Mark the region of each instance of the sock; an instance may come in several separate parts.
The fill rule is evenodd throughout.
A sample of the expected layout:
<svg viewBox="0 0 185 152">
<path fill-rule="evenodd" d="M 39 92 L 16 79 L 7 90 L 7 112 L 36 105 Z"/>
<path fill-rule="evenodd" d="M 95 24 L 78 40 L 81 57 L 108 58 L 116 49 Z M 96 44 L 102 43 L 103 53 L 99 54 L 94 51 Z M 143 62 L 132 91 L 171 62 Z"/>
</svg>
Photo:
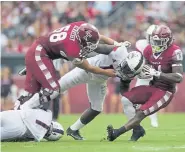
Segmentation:
<svg viewBox="0 0 185 152">
<path fill-rule="evenodd" d="M 118 129 L 114 129 L 114 134 L 117 138 L 118 137 L 122 134 L 126 132 L 126 128 L 123 126 Z"/>
<path fill-rule="evenodd" d="M 136 114 L 135 109 L 133 106 L 132 102 L 131 102 L 126 98 L 123 96 L 121 99 L 121 101 L 123 105 L 123 109 L 126 116 L 128 120 L 132 120 L 130 119 L 134 118 L 135 114 Z"/>
<path fill-rule="evenodd" d="M 151 121 L 151 125 L 153 126 L 154 124 L 157 128 L 158 124 L 157 113 L 155 113 L 149 116 L 149 117 Z"/>
<path fill-rule="evenodd" d="M 78 130 L 84 127 L 86 125 L 82 123 L 80 119 L 80 117 L 74 124 L 69 127 L 73 130 Z"/>
</svg>

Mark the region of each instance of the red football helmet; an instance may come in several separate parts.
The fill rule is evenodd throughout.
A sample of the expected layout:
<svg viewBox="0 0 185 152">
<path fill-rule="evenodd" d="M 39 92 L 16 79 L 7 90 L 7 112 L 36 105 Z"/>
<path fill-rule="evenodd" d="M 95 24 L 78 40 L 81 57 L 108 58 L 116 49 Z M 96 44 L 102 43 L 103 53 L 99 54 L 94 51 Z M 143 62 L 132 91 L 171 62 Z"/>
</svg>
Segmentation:
<svg viewBox="0 0 185 152">
<path fill-rule="evenodd" d="M 155 29 L 154 29 L 150 38 L 150 43 L 152 47 L 152 50 L 154 54 L 158 54 L 166 50 L 173 42 L 173 38 L 172 33 L 169 27 L 164 25 L 159 25 L 158 27 L 157 25 Z"/>
<path fill-rule="evenodd" d="M 99 42 L 99 40 L 100 38 L 98 29 L 94 26 L 88 23 L 83 23 L 85 24 L 82 24 L 79 28 L 77 35 L 80 42 L 81 48 L 80 56 L 83 57 L 87 56 L 88 54 L 96 49 Z"/>
</svg>

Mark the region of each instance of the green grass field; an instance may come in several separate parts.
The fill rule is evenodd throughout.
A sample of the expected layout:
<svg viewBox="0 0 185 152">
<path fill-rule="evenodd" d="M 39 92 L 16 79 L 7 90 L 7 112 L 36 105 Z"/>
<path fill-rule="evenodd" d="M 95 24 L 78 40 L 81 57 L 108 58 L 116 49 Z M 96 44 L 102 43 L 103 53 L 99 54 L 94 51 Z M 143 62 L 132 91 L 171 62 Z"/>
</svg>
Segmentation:
<svg viewBox="0 0 185 152">
<path fill-rule="evenodd" d="M 34 142 L 30 142 L 26 143 L 25 142 L 17 143 L 2 143 L 1 146 L 2 152 L 120 152 L 151 152 L 155 151 L 164 152 L 185 152 L 185 114 L 167 114 L 159 115 L 159 128 L 151 128 L 149 118 L 145 119 L 142 123 L 146 130 L 146 136 L 142 138 L 137 142 L 130 142 L 127 140 L 131 137 L 131 132 L 125 134 L 115 141 L 113 142 L 109 142 L 105 140 L 106 136 L 106 126 L 111 123 L 113 126 L 118 127 L 127 121 L 124 115 L 118 114 L 114 115 L 102 115 L 96 118 L 92 123 L 87 126 L 81 131 L 82 135 L 86 138 L 86 141 L 74 141 L 72 138 L 65 135 L 63 137 L 60 141 L 54 142 L 45 142 L 45 141 L 38 143 Z M 64 115 L 66 116 L 61 116 L 59 120 L 65 129 L 77 119 L 79 115 Z"/>
</svg>

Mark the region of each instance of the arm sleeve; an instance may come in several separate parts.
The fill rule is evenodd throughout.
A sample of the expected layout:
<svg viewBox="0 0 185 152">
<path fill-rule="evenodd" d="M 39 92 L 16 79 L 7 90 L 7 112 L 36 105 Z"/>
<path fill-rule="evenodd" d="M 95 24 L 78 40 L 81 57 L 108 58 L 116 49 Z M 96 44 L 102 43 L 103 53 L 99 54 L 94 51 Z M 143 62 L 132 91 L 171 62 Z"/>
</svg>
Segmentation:
<svg viewBox="0 0 185 152">
<path fill-rule="evenodd" d="M 113 50 L 115 46 L 114 45 L 100 44 L 99 43 L 98 47 L 93 51 L 100 54 L 105 54 L 106 55 L 110 54 L 111 51 L 112 53 L 112 49 Z"/>
<path fill-rule="evenodd" d="M 183 58 L 183 54 L 181 50 L 179 49 L 178 49 L 174 51 L 172 57 L 172 67 L 174 67 L 177 66 L 175 67 L 180 66 L 184 66 L 182 64 Z"/>
</svg>

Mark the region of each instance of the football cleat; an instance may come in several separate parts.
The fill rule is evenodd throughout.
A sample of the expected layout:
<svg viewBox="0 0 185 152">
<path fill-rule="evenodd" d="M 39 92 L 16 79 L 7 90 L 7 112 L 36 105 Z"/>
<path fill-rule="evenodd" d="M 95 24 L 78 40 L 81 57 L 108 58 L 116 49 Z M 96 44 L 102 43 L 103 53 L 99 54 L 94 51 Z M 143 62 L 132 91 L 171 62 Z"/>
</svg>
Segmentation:
<svg viewBox="0 0 185 152">
<path fill-rule="evenodd" d="M 85 140 L 80 134 L 79 130 L 73 130 L 69 127 L 66 132 L 67 132 L 67 136 L 70 136 L 74 138 L 72 139 L 79 140 Z"/>
<path fill-rule="evenodd" d="M 109 141 L 114 141 L 117 137 L 115 134 L 114 129 L 112 125 L 108 125 L 110 126 L 107 126 L 107 134 L 108 132 L 107 139 Z"/>
<path fill-rule="evenodd" d="M 133 133 L 130 139 L 130 141 L 136 141 L 140 138 L 144 136 L 146 133 L 143 127 L 141 126 L 137 129 L 133 129 Z"/>
</svg>

